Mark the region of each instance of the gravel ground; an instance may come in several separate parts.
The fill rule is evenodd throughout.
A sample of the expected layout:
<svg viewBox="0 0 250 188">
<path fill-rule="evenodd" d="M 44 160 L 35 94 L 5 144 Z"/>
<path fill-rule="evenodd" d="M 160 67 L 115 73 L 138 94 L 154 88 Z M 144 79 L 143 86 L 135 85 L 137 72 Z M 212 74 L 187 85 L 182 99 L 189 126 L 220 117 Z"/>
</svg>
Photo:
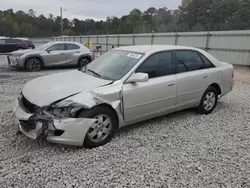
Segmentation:
<svg viewBox="0 0 250 188">
<path fill-rule="evenodd" d="M 22 135 L 17 135 L 17 124 L 14 120 L 10 121 L 12 114 L 11 110 L 12 102 L 19 94 L 23 84 L 36 77 L 66 70 L 47 70 L 37 73 L 31 73 L 9 69 L 4 58 L 0 63 L 0 136 L 0 188 L 5 187 L 33 188 L 44 187 L 95 187 L 99 188 L 126 187 L 162 187 L 185 188 L 189 187 L 216 188 L 231 188 L 250 187 L 250 113 L 250 85 L 238 82 L 231 93 L 219 101 L 218 106 L 212 115 L 201 116 L 190 110 L 180 112 L 141 123 L 120 130 L 117 136 L 109 143 L 102 147 L 90 150 L 76 147 L 52 144 L 41 140 L 33 141 Z M 240 70 L 236 69 L 236 74 L 240 76 Z"/>
</svg>

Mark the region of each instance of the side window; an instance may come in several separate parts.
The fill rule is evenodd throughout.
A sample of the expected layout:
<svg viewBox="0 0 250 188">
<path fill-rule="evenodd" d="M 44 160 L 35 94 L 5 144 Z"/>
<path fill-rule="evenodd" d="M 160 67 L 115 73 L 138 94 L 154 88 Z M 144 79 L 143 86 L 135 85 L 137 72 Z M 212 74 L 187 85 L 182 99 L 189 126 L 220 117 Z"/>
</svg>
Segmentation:
<svg viewBox="0 0 250 188">
<path fill-rule="evenodd" d="M 64 46 L 64 44 L 56 44 L 52 45 L 52 46 L 48 48 L 48 50 L 55 51 L 60 51 L 65 49 Z"/>
<path fill-rule="evenodd" d="M 10 44 L 20 44 L 24 43 L 24 41 L 16 39 L 9 39 L 8 42 Z"/>
<path fill-rule="evenodd" d="M 0 39 L 0 44 L 6 44 L 6 40 L 4 39 Z"/>
<path fill-rule="evenodd" d="M 185 72 L 198 70 L 203 68 L 203 63 L 201 58 L 198 54 L 197 52 L 193 51 L 183 50 L 185 51 L 175 51 L 176 58 L 177 72 L 178 73 L 180 73 Z"/>
<path fill-rule="evenodd" d="M 173 70 L 172 53 L 170 52 L 162 52 L 154 54 L 144 61 L 144 63 L 138 68 L 136 72 L 138 72 L 147 73 L 149 76 L 149 78 L 154 78 L 169 75 L 173 74 Z"/>
<path fill-rule="evenodd" d="M 78 45 L 74 44 L 66 44 L 66 49 L 69 50 L 73 50 L 80 49 L 80 47 Z"/>
<path fill-rule="evenodd" d="M 199 54 L 204 64 L 204 68 L 206 69 L 207 68 L 211 68 L 215 67 L 205 56 L 200 53 Z"/>
</svg>

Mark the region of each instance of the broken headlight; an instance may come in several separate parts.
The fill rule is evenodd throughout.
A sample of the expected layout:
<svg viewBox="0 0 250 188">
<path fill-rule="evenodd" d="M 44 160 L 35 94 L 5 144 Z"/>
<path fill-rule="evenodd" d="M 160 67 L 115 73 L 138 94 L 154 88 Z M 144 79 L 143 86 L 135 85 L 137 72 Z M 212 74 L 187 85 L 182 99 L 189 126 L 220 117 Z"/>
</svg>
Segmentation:
<svg viewBox="0 0 250 188">
<path fill-rule="evenodd" d="M 49 109 L 48 112 L 50 114 L 56 118 L 58 118 L 71 117 L 72 112 L 73 108 L 74 107 L 53 107 Z"/>
<path fill-rule="evenodd" d="M 80 108 L 75 107 L 71 106 L 69 107 L 53 107 L 49 108 L 47 112 L 55 118 L 59 118 L 57 119 L 64 118 L 69 118 L 74 116 L 74 115 Z"/>
</svg>

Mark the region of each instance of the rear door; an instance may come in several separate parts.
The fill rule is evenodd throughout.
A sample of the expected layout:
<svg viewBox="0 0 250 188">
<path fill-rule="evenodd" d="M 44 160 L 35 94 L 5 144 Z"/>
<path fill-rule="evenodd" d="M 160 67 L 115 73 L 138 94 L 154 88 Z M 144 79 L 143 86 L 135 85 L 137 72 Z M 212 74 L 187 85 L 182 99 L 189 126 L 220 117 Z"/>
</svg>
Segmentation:
<svg viewBox="0 0 250 188">
<path fill-rule="evenodd" d="M 208 68 L 213 68 L 212 64 L 211 63 L 211 67 L 206 67 L 206 66 L 199 52 L 191 50 L 176 50 L 178 51 L 174 51 L 175 57 L 176 66 L 177 86 L 177 100 L 176 107 L 182 109 L 192 107 L 198 105 L 204 92 L 209 85 L 210 81 L 210 80 L 214 80 L 210 77 L 213 76 L 212 71 Z M 216 73 L 214 76 L 216 77 Z"/>
<path fill-rule="evenodd" d="M 7 52 L 6 49 L 6 39 L 0 39 L 0 53 L 4 53 Z"/>
<path fill-rule="evenodd" d="M 1 42 L 0 49 L 1 53 L 7 53 L 17 50 L 16 45 L 13 40 L 14 39 L 1 39 L 0 44 Z"/>
<path fill-rule="evenodd" d="M 42 55 L 44 62 L 45 66 L 51 66 L 64 65 L 66 61 L 65 54 L 65 44 L 63 43 L 57 43 L 59 44 L 54 44 L 48 48 L 47 49 Z"/>
<path fill-rule="evenodd" d="M 66 50 L 65 52 L 66 64 L 71 65 L 76 65 L 78 64 L 77 60 L 78 62 L 78 58 L 80 53 L 79 49 L 80 51 L 80 46 L 76 45 L 78 44 L 69 43 L 65 43 Z"/>
</svg>

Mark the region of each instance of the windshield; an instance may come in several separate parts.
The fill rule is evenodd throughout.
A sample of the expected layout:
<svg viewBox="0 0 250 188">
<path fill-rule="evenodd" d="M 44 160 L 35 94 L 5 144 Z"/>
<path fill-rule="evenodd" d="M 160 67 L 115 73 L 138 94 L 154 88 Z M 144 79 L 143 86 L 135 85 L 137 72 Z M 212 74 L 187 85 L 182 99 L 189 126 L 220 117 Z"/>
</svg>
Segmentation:
<svg viewBox="0 0 250 188">
<path fill-rule="evenodd" d="M 38 50 L 44 50 L 48 47 L 52 45 L 52 42 L 48 42 L 48 43 L 43 44 L 37 47 Z"/>
<path fill-rule="evenodd" d="M 115 81 L 120 79 L 128 73 L 136 64 L 143 56 L 143 54 L 139 53 L 123 51 L 116 50 L 112 50 L 102 55 L 94 61 L 89 64 L 85 69 L 86 73 L 89 73 L 93 75 L 101 78 Z"/>
</svg>

